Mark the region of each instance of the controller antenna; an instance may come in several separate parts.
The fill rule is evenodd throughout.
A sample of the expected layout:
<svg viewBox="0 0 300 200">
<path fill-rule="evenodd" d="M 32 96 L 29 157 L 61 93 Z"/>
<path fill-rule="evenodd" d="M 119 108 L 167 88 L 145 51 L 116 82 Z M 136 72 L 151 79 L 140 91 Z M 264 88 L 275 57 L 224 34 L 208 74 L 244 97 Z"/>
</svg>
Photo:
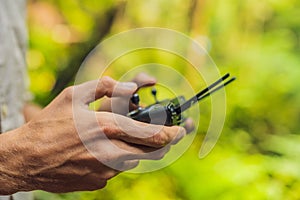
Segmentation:
<svg viewBox="0 0 300 200">
<path fill-rule="evenodd" d="M 152 87 L 152 88 L 151 92 L 155 100 L 155 103 L 158 103 L 157 96 L 157 91 L 155 87 Z"/>
</svg>

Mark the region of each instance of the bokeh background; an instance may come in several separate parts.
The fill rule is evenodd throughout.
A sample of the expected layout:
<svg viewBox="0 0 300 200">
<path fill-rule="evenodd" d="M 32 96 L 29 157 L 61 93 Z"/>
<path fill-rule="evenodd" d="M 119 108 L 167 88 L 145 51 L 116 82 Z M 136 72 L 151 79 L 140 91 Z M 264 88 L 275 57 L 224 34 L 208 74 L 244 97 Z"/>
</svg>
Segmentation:
<svg viewBox="0 0 300 200">
<path fill-rule="evenodd" d="M 120 32 L 139 27 L 163 27 L 179 31 L 191 37 L 206 47 L 222 74 L 229 71 L 239 79 L 227 89 L 227 119 L 221 136 L 213 151 L 205 159 L 199 159 L 198 154 L 205 132 L 201 125 L 193 143 L 185 154 L 170 166 L 158 171 L 140 175 L 125 173 L 114 178 L 104 190 L 92 192 L 81 192 L 65 194 L 51 194 L 40 191 L 35 193 L 36 200 L 115 200 L 138 199 L 151 200 L 155 199 L 168 200 L 233 199 L 288 199 L 300 199 L 300 54 L 300 0 L 149 0 L 145 1 L 137 0 L 84 0 L 28 0 L 29 47 L 27 58 L 31 82 L 30 89 L 34 95 L 34 101 L 45 107 L 63 88 L 73 84 L 75 74 L 86 56 L 99 42 L 110 36 Z M 209 120 L 209 115 L 200 117 L 204 124 Z M 149 58 L 152 53 L 145 52 Z M 113 76 L 119 72 L 110 72 Z M 189 69 L 182 67 L 182 72 Z M 163 59 L 173 59 L 167 56 Z"/>
</svg>

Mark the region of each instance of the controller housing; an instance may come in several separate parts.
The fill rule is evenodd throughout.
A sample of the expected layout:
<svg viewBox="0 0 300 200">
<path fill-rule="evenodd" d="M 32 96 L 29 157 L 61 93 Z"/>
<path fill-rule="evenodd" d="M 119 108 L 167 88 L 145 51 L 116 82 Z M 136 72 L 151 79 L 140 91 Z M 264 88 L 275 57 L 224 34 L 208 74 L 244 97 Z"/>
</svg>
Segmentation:
<svg viewBox="0 0 300 200">
<path fill-rule="evenodd" d="M 167 99 L 160 101 L 158 101 L 156 96 L 157 92 L 155 88 L 152 89 L 152 94 L 156 102 L 155 103 L 143 108 L 139 106 L 139 97 L 137 93 L 132 96 L 131 101 L 134 104 L 138 106 L 138 109 L 132 111 L 127 114 L 127 116 L 135 120 L 147 123 L 170 126 L 183 124 L 182 123 L 187 119 L 183 116 L 183 112 L 188 109 L 193 105 L 203 99 L 208 97 L 208 96 L 224 87 L 236 79 L 235 77 L 230 78 L 229 80 L 225 81 L 231 75 L 228 73 L 204 89 L 188 100 L 185 99 L 184 96 L 179 96 L 175 98 L 171 99 Z"/>
</svg>

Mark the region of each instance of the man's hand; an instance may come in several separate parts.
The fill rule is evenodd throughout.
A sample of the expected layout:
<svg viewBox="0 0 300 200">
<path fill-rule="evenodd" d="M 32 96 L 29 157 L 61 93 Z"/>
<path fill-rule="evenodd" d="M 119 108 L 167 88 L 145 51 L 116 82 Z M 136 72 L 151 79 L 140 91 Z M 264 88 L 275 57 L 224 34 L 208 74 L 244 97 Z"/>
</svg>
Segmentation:
<svg viewBox="0 0 300 200">
<path fill-rule="evenodd" d="M 96 112 L 89 110 L 88 105 L 96 99 L 104 97 L 130 97 L 137 89 L 137 85 L 133 83 L 120 83 L 108 77 L 104 77 L 98 81 L 92 81 L 65 89 L 59 96 L 28 123 L 20 128 L 0 136 L 0 150 L 1 154 L 0 161 L 0 194 L 11 194 L 19 191 L 42 190 L 59 193 L 72 191 L 93 190 L 103 188 L 109 179 L 123 171 L 136 167 L 140 159 L 161 159 L 168 150 L 169 145 L 179 141 L 186 133 L 185 129 L 177 126 L 167 127 L 157 125 L 145 124 L 117 114 L 108 112 Z"/>
</svg>

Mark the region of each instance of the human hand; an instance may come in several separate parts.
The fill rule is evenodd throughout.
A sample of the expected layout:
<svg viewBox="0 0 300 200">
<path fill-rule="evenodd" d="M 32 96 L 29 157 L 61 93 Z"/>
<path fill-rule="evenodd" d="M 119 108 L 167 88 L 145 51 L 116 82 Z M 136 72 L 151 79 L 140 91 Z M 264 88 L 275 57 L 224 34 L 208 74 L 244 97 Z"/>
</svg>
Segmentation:
<svg viewBox="0 0 300 200">
<path fill-rule="evenodd" d="M 125 96 L 121 97 L 117 97 L 109 98 L 104 99 L 99 110 L 101 111 L 105 111 L 117 113 L 122 115 L 126 115 L 129 111 L 131 111 L 138 108 L 130 101 L 130 96 Z M 136 83 L 138 87 L 138 88 L 135 92 L 144 87 L 154 86 L 157 82 L 156 78 L 150 76 L 146 73 L 142 73 L 137 74 L 133 79 L 132 82 Z M 184 122 L 184 128 L 186 129 L 187 133 L 189 133 L 193 131 L 195 127 L 194 122 L 191 118 L 187 118 Z"/>
<path fill-rule="evenodd" d="M 121 172 L 136 167 L 140 159 L 161 159 L 169 149 L 170 145 L 179 141 L 186 133 L 184 128 L 176 126 L 168 127 L 142 123 L 114 113 L 106 112 L 96 112 L 89 110 L 88 105 L 93 101 L 104 96 L 125 97 L 131 96 L 137 89 L 136 83 L 120 83 L 108 77 L 103 77 L 102 79 L 67 88 L 52 102 L 27 124 L 7 135 L 3 148 L 6 148 L 8 153 L 12 152 L 15 154 L 5 161 L 8 174 L 13 174 L 13 178 L 5 181 L 14 185 L 13 190 L 7 190 L 7 194 L 19 191 L 42 190 L 58 193 L 76 191 L 103 189 L 109 179 Z M 5 186 L 1 192 L 5 191 Z"/>
</svg>

